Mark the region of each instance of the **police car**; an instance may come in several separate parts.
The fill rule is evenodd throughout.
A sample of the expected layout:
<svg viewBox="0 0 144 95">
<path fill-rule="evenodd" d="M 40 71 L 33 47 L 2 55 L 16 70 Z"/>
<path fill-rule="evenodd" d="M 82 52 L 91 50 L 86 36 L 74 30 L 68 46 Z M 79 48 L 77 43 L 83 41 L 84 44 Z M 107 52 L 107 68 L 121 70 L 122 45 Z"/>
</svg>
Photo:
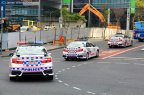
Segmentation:
<svg viewBox="0 0 144 95">
<path fill-rule="evenodd" d="M 112 38 L 108 40 L 108 44 L 109 48 L 112 48 L 114 46 L 123 46 L 121 47 L 132 46 L 133 44 L 133 40 L 131 38 L 124 34 L 119 33 L 115 35 L 111 37 Z"/>
<path fill-rule="evenodd" d="M 75 40 L 69 44 L 66 48 L 63 49 L 63 56 L 65 60 L 74 59 L 72 58 L 82 59 L 86 59 L 87 60 L 91 57 L 99 57 L 99 47 L 98 47 L 90 42 L 89 43 L 88 39 L 78 39 L 76 40 Z"/>
<path fill-rule="evenodd" d="M 29 76 L 29 75 L 31 76 L 35 75 L 48 76 L 49 81 L 50 80 L 53 80 L 54 73 L 53 68 L 54 70 L 54 66 L 52 61 L 52 57 L 50 56 L 51 54 L 47 52 L 46 48 L 40 44 L 43 44 L 43 42 L 39 41 L 36 42 L 19 42 L 17 43 L 21 46 L 18 46 L 14 53 L 11 53 L 12 57 L 10 58 L 9 69 L 9 74 L 10 80 L 14 80 L 16 77 Z"/>
</svg>

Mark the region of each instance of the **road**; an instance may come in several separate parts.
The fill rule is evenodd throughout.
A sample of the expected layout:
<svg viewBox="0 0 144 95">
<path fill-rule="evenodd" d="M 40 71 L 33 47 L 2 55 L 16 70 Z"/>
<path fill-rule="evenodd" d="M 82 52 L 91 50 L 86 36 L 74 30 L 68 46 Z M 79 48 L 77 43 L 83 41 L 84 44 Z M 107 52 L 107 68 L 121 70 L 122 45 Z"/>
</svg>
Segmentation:
<svg viewBox="0 0 144 95">
<path fill-rule="evenodd" d="M 144 75 L 143 77 L 144 71 L 144 56 L 143 51 L 140 50 L 144 47 L 144 46 L 143 42 L 134 42 L 134 44 L 132 47 L 122 48 L 113 48 L 109 49 L 106 41 L 104 41 L 95 43 L 95 44 L 100 47 L 100 55 L 102 55 L 98 58 L 92 58 L 87 61 L 83 60 L 81 60 L 65 61 L 62 57 L 62 49 L 51 51 L 55 68 L 55 77 L 53 81 L 50 81 L 45 78 L 41 77 L 21 78 L 14 81 L 10 81 L 8 75 L 8 69 L 9 57 L 4 57 L 0 58 L 0 95 L 144 95 Z"/>
</svg>

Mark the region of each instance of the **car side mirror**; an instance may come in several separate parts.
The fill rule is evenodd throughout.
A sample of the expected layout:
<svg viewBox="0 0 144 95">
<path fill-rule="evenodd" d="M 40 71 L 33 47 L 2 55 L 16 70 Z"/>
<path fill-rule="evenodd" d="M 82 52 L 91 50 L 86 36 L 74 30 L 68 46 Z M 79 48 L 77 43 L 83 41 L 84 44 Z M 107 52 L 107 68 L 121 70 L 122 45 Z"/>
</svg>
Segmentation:
<svg viewBox="0 0 144 95">
<path fill-rule="evenodd" d="M 10 53 L 9 56 L 13 56 L 14 54 L 15 53 Z"/>
<path fill-rule="evenodd" d="M 48 53 L 48 56 L 51 56 L 51 53 Z"/>
<path fill-rule="evenodd" d="M 20 54 L 16 54 L 17 57 L 20 57 Z"/>
</svg>

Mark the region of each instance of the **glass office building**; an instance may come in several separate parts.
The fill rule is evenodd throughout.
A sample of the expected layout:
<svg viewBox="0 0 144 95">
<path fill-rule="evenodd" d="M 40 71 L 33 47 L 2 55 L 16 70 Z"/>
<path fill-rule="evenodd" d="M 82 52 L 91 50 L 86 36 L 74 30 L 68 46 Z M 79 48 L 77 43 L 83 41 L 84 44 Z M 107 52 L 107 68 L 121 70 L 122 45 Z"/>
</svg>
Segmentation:
<svg viewBox="0 0 144 95">
<path fill-rule="evenodd" d="M 20 21 L 25 20 L 36 20 L 34 21 L 38 20 L 39 10 L 39 4 L 41 7 L 41 17 L 43 16 L 43 12 L 46 11 L 55 9 L 59 8 L 60 5 L 59 0 L 40 0 L 40 3 L 39 0 L 5 0 L 6 2 L 6 17 L 7 17 L 12 20 Z"/>
<path fill-rule="evenodd" d="M 129 9 L 131 5 L 131 0 L 72 0 L 71 3 L 71 12 L 80 12 L 80 11 L 85 5 L 89 3 L 93 6 L 98 10 L 101 12 L 102 12 L 101 7 L 101 5 L 107 5 L 110 11 L 111 10 L 112 12 L 109 17 L 109 19 L 108 17 L 109 22 L 116 22 L 115 16 L 113 12 L 113 9 L 116 8 L 123 8 L 125 12 L 125 13 L 122 18 L 124 18 L 120 20 L 125 24 L 122 24 L 122 28 L 125 29 L 126 27 L 126 22 L 128 21 L 127 14 L 127 13 L 131 12 L 127 9 Z M 86 17 L 87 21 L 88 21 L 87 26 L 90 26 L 90 23 L 96 26 L 99 26 L 97 25 L 101 22 L 97 16 L 92 13 L 88 11 L 86 11 L 84 15 Z"/>
</svg>

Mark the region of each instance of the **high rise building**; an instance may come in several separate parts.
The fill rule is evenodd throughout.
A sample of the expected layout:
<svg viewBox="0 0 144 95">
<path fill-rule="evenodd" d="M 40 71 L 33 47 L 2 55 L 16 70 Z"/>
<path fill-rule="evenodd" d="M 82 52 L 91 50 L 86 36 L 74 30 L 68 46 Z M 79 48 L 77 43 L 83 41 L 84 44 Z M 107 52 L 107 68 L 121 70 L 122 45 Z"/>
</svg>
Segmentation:
<svg viewBox="0 0 144 95">
<path fill-rule="evenodd" d="M 101 12 L 102 12 L 101 7 L 101 5 L 107 5 L 110 11 L 111 9 L 112 13 L 112 14 L 108 16 L 108 22 L 116 22 L 116 19 L 113 13 L 114 8 L 123 8 L 125 11 L 125 13 L 120 21 L 121 22 L 123 22 L 123 24 L 121 25 L 123 29 L 127 28 L 127 30 L 129 29 L 129 25 L 130 17 L 129 18 L 130 12 L 131 0 L 71 0 L 71 12 L 80 12 L 80 11 L 86 4 L 90 3 L 90 4 Z M 88 21 L 87 26 L 90 26 L 90 24 L 94 24 L 92 25 L 98 26 L 98 25 L 100 22 L 99 18 L 92 13 L 88 11 L 84 14 L 85 16 Z M 127 26 L 126 24 L 127 22 Z"/>
</svg>

